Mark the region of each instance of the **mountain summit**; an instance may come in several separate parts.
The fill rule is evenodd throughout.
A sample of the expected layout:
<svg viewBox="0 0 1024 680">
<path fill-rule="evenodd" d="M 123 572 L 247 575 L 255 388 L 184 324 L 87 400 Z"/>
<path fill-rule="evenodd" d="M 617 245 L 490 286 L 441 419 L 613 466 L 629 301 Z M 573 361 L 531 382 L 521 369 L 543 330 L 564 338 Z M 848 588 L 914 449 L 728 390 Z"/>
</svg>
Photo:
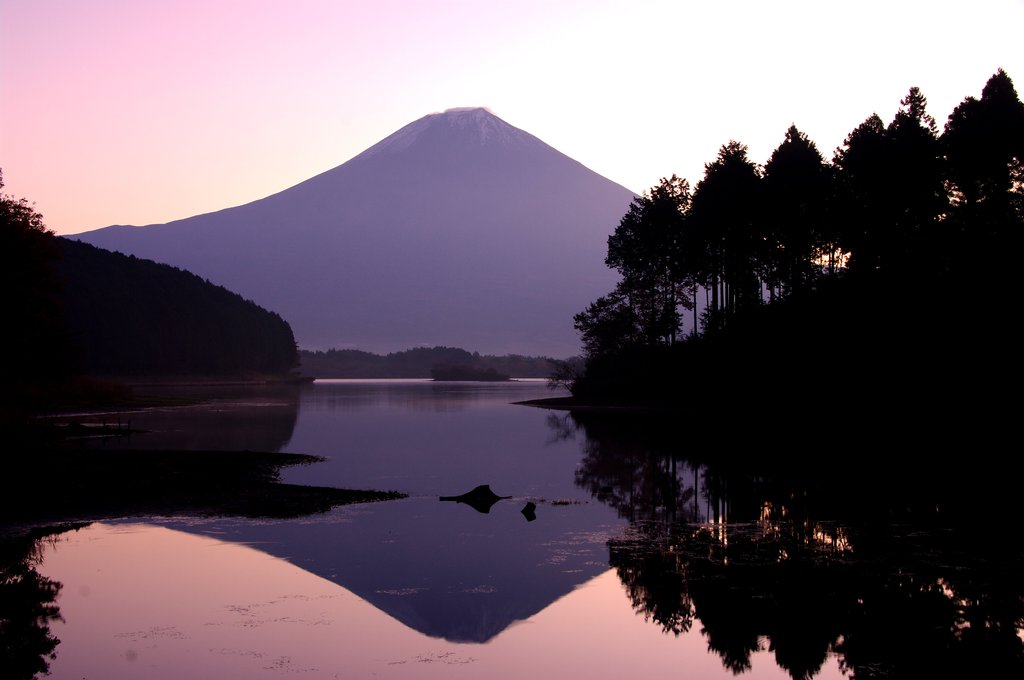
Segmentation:
<svg viewBox="0 0 1024 680">
<path fill-rule="evenodd" d="M 421 136 L 442 135 L 446 132 L 459 131 L 459 137 L 465 144 L 494 145 L 534 144 L 544 145 L 539 139 L 510 125 L 482 107 L 451 108 L 442 113 L 430 114 L 402 128 L 356 157 L 384 153 L 398 153 L 415 143 Z"/>
<path fill-rule="evenodd" d="M 614 276 L 603 264 L 607 240 L 634 195 L 483 108 L 463 108 L 429 115 L 412 122 L 343 164 L 272 196 L 240 206 L 163 224 L 142 227 L 114 226 L 74 236 L 79 241 L 185 268 L 283 315 L 303 348 L 355 347 L 372 351 L 393 351 L 421 345 L 454 345 L 491 353 L 542 353 L 557 356 L 575 355 L 579 347 L 571 316 L 614 285 Z"/>
</svg>

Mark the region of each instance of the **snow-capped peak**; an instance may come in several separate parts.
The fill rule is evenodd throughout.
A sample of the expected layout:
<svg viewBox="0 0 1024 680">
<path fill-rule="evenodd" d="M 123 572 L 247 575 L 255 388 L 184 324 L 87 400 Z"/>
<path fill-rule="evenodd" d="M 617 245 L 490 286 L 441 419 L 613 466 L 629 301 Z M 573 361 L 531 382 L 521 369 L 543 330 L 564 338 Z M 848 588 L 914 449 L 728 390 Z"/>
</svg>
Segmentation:
<svg viewBox="0 0 1024 680">
<path fill-rule="evenodd" d="M 470 112 L 481 111 L 493 115 L 493 113 L 488 107 L 455 107 L 444 110 L 443 114 L 454 114 Z"/>
<path fill-rule="evenodd" d="M 481 145 L 497 144 L 504 146 L 526 143 L 530 144 L 541 143 L 535 137 L 505 122 L 485 107 L 458 107 L 448 109 L 443 112 L 430 114 L 407 125 L 365 151 L 359 156 L 367 157 L 385 153 L 394 153 L 404 151 L 414 144 L 421 135 L 430 130 L 458 130 L 464 139 L 473 139 Z"/>
</svg>

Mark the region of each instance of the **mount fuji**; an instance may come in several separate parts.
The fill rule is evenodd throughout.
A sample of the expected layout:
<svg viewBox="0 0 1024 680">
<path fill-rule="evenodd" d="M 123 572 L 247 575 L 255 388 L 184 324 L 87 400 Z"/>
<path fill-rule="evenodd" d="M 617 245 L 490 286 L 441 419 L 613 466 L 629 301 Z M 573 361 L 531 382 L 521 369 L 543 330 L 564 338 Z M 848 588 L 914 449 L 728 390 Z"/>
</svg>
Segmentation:
<svg viewBox="0 0 1024 680">
<path fill-rule="evenodd" d="M 247 204 L 163 224 L 140 227 L 117 225 L 71 237 L 104 248 L 177 266 L 220 284 L 282 315 L 292 326 L 299 346 L 308 349 L 343 347 L 385 352 L 427 345 L 459 346 L 487 353 L 543 354 L 561 357 L 577 354 L 579 347 L 571 317 L 614 286 L 615 275 L 603 265 L 607 239 L 635 195 L 481 107 L 435 113 L 414 121 L 343 164 L 281 192 Z"/>
</svg>

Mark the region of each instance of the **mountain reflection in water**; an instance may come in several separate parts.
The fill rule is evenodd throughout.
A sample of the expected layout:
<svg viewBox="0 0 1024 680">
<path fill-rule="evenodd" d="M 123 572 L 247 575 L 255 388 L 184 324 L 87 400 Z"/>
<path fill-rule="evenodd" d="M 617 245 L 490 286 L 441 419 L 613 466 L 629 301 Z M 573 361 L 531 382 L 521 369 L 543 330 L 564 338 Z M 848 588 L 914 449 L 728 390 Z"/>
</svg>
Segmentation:
<svg viewBox="0 0 1024 680">
<path fill-rule="evenodd" d="M 342 508 L 300 520 L 150 519 L 147 525 L 96 525 L 17 553 L 10 573 L 37 585 L 38 601 L 17 611 L 42 612 L 25 635 L 37 642 L 29 662 L 47 664 L 57 642 L 52 677 L 132 677 L 147 661 L 147 677 L 260 677 L 301 670 L 318 676 L 448 677 L 457 665 L 493 678 L 648 675 L 775 677 L 1024 677 L 1024 563 L 1014 509 L 1016 469 L 985 473 L 980 455 L 951 471 L 908 454 L 883 458 L 860 451 L 804 457 L 718 451 L 680 431 L 679 419 L 639 414 L 555 414 L 508 403 L 544 394 L 542 386 L 314 385 L 302 392 L 286 449 L 331 456 L 329 462 L 295 471 L 292 481 L 361 487 L 388 486 L 412 494 L 407 500 Z M 491 505 L 487 514 L 437 499 L 488 482 L 512 499 Z M 245 408 L 223 401 L 217 409 L 242 423 Z M 253 415 L 281 407 L 248 395 Z M 166 432 L 175 432 L 172 412 L 158 414 Z M 522 508 L 534 503 L 537 520 L 525 522 Z"/>
</svg>

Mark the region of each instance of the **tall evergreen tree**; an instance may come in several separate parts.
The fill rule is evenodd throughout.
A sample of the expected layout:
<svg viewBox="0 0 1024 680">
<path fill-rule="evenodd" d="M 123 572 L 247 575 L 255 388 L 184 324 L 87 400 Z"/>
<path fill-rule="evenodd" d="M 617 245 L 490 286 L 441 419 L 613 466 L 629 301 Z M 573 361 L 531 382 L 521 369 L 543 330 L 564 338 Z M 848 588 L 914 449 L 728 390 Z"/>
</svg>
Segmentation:
<svg viewBox="0 0 1024 680">
<path fill-rule="evenodd" d="M 747 157 L 747 146 L 731 140 L 721 148 L 716 159 L 705 166 L 705 174 L 694 191 L 690 216 L 695 236 L 704 246 L 700 282 L 710 290 L 710 303 L 707 313 L 709 325 L 716 327 L 736 311 L 759 304 L 762 300 L 761 281 L 758 274 L 763 242 L 763 225 L 761 211 L 763 207 L 760 169 Z"/>
<path fill-rule="evenodd" d="M 1024 222 L 1024 107 L 1009 76 L 1001 69 L 986 82 L 980 99 L 967 97 L 949 116 L 941 140 L 947 163 L 946 167 L 955 205 L 954 216 L 955 237 L 949 248 L 955 251 L 968 248 L 992 254 L 1016 252 L 1018 245 L 1013 242 Z"/>
<path fill-rule="evenodd" d="M 620 298 L 630 306 L 639 323 L 647 344 L 674 343 L 681 324 L 680 309 L 692 307 L 692 300 L 686 296 L 692 288 L 690 280 L 684 273 L 680 250 L 691 196 L 688 181 L 672 175 L 632 202 L 628 211 L 608 241 L 607 265 L 620 273 L 622 278 L 617 288 Z"/>
<path fill-rule="evenodd" d="M 923 238 L 934 236 L 936 222 L 946 209 L 946 195 L 943 182 L 941 149 L 937 140 L 935 120 L 926 112 L 927 101 L 916 86 L 910 90 L 891 124 L 885 128 L 877 115 L 872 115 L 849 135 L 835 155 L 833 162 L 838 174 L 841 213 L 845 216 L 840 226 L 842 247 L 852 253 L 850 265 L 853 270 L 885 269 L 895 271 L 914 264 L 908 260 Z"/>
<path fill-rule="evenodd" d="M 917 87 L 913 87 L 901 102 L 901 107 L 886 131 L 890 141 L 890 156 L 888 165 L 890 230 L 885 245 L 893 266 L 904 268 L 930 264 L 919 260 L 911 263 L 910 258 L 928 257 L 935 237 L 938 219 L 947 211 L 948 201 L 944 181 L 942 153 L 935 121 L 926 111 L 927 100 Z"/>
<path fill-rule="evenodd" d="M 840 247 L 851 253 L 850 268 L 856 270 L 870 270 L 879 267 L 880 249 L 877 243 L 878 224 L 884 221 L 887 171 L 887 142 L 884 123 L 877 114 L 872 114 L 846 137 L 843 145 L 834 154 L 833 165 L 837 172 L 839 213 L 842 217 L 837 224 Z"/>
<path fill-rule="evenodd" d="M 768 281 L 774 292 L 792 291 L 805 287 L 815 276 L 823 259 L 835 266 L 835 239 L 829 224 L 828 207 L 832 198 L 831 173 L 814 143 L 794 125 L 787 130 L 785 140 L 772 154 L 765 166 L 764 179 L 767 232 L 767 263 Z"/>
</svg>

